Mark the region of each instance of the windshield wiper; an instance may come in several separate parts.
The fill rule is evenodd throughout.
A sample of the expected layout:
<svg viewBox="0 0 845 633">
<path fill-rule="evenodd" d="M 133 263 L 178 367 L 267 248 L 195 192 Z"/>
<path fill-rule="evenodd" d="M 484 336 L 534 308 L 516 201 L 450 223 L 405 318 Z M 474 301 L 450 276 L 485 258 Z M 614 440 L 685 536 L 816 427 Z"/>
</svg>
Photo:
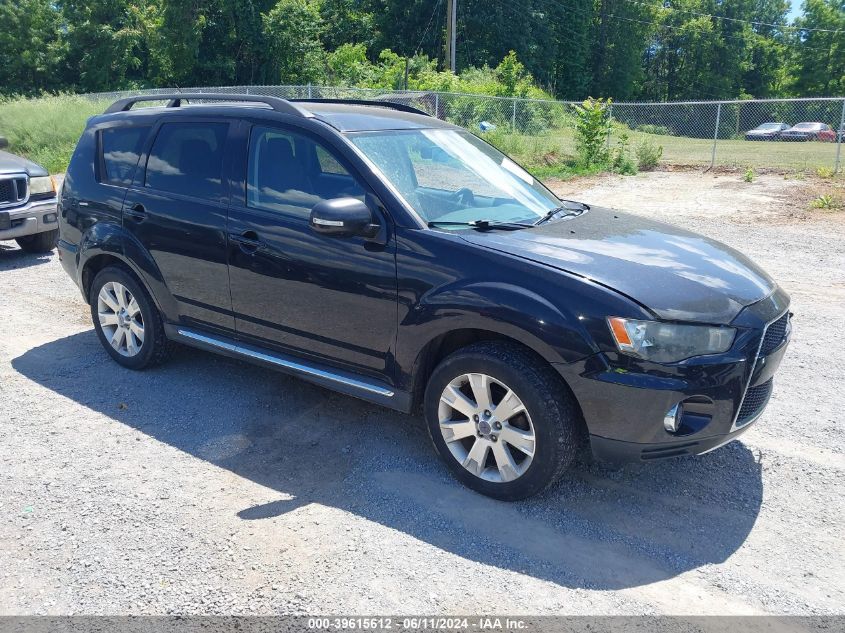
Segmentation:
<svg viewBox="0 0 845 633">
<path fill-rule="evenodd" d="M 588 210 L 589 206 L 585 204 L 568 201 L 563 201 L 578 205 L 577 207 L 562 205 L 549 210 L 544 216 L 537 220 L 534 224 L 536 226 L 545 223 L 563 212 L 567 212 L 559 217 L 575 217 L 579 216 Z"/>
<path fill-rule="evenodd" d="M 473 221 L 430 221 L 427 223 L 429 227 L 433 228 L 441 226 L 464 226 L 481 230 L 518 230 L 531 227 L 533 224 L 520 223 L 516 222 L 505 222 L 485 220 L 475 220 Z"/>
</svg>

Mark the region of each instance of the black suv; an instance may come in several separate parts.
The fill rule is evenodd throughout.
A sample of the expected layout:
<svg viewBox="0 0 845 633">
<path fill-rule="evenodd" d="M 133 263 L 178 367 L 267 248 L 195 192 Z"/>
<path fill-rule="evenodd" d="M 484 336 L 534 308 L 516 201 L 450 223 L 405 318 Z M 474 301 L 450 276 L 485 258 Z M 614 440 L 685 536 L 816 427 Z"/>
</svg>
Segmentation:
<svg viewBox="0 0 845 633">
<path fill-rule="evenodd" d="M 740 253 L 702 236 L 611 210 L 559 199 L 517 164 L 470 133 L 404 105 L 381 102 L 287 101 L 270 97 L 174 94 L 121 100 L 90 121 L 73 155 L 60 201 L 60 259 L 90 305 L 96 333 L 109 354 L 122 366 L 139 370 L 162 361 L 177 342 L 264 364 L 331 388 L 408 413 L 422 407 L 434 445 L 457 478 L 477 491 L 502 499 L 518 499 L 542 490 L 568 468 L 582 440 L 602 459 L 641 461 L 708 452 L 736 438 L 761 414 L 772 392 L 772 380 L 790 337 L 789 297 L 761 270 Z M 165 99 L 167 106 L 131 109 L 136 101 Z"/>
</svg>

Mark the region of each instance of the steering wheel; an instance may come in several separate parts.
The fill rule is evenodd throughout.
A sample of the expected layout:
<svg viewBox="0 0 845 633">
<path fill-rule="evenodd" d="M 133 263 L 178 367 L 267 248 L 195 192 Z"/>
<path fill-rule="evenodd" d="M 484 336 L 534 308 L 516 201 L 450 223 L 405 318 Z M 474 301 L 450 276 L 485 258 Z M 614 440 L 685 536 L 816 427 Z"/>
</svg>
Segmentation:
<svg viewBox="0 0 845 633">
<path fill-rule="evenodd" d="M 465 206 L 474 206 L 474 195 L 472 191 L 468 188 L 464 187 L 454 192 L 450 196 L 453 200 L 462 204 Z"/>
</svg>

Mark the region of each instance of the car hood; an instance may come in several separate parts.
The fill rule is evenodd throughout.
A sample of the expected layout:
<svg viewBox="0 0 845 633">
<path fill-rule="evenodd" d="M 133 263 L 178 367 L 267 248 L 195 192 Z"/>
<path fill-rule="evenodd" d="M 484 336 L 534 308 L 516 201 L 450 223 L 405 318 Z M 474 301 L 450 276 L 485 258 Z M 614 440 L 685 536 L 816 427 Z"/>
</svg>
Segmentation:
<svg viewBox="0 0 845 633">
<path fill-rule="evenodd" d="M 49 174 L 45 169 L 36 163 L 22 157 L 0 150 L 0 174 L 13 173 L 19 173 L 24 172 L 31 176 L 45 176 Z"/>
<path fill-rule="evenodd" d="M 776 288 L 775 282 L 761 269 L 741 253 L 721 243 L 667 224 L 608 209 L 594 207 L 576 218 L 553 220 L 535 228 L 511 231 L 467 231 L 461 236 L 469 242 L 538 262 L 591 280 L 624 294 L 652 311 L 660 318 L 721 324 L 730 323 L 744 307 L 769 296 Z"/>
</svg>

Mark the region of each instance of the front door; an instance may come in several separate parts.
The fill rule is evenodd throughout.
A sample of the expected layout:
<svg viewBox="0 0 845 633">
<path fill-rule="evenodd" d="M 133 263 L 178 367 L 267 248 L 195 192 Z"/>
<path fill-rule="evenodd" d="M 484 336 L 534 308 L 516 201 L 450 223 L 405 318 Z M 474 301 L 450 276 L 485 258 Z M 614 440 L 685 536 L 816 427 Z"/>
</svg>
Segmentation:
<svg viewBox="0 0 845 633">
<path fill-rule="evenodd" d="M 186 324 L 232 331 L 234 324 L 228 287 L 226 217 L 228 192 L 223 167 L 229 141 L 229 123 L 221 120 L 195 120 L 182 117 L 177 120 L 166 120 L 159 127 L 147 156 L 144 170 L 139 168 L 135 181 L 126 194 L 123 209 L 123 223 L 151 256 L 176 304 L 179 321 Z"/>
<path fill-rule="evenodd" d="M 229 270 L 232 302 L 238 334 L 273 346 L 375 376 L 383 375 L 395 336 L 397 313 L 397 287 L 394 240 L 390 229 L 386 245 L 359 237 L 345 238 L 319 236 L 308 227 L 311 208 L 321 200 L 350 196 L 365 198 L 368 188 L 353 174 L 350 166 L 331 147 L 305 133 L 278 127 L 253 126 L 249 133 L 248 158 L 244 166 L 246 190 L 233 195 L 229 213 Z"/>
</svg>

